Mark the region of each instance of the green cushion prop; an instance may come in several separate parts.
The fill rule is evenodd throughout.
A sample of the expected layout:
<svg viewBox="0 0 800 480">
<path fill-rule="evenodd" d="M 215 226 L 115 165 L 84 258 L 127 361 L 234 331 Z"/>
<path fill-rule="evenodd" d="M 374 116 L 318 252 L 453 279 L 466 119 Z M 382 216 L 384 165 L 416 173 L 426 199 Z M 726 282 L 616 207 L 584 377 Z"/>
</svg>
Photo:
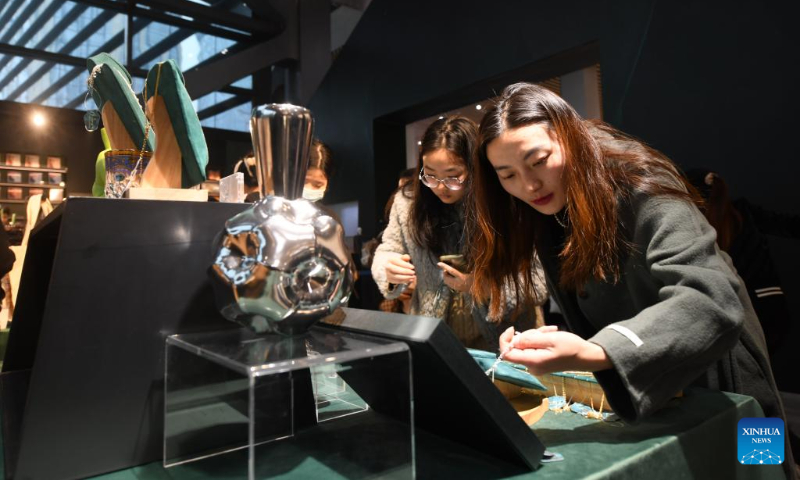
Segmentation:
<svg viewBox="0 0 800 480">
<path fill-rule="evenodd" d="M 123 66 L 107 53 L 101 53 L 87 59 L 87 67 L 90 75 L 97 65 L 100 69 L 95 73 L 90 92 L 97 107 L 101 112 L 107 101 L 110 101 L 131 139 L 139 149 L 143 143 L 146 124 L 146 119 L 143 110 L 132 89 L 130 75 Z M 146 150 L 153 151 L 154 144 L 151 137 L 147 139 Z"/>
<path fill-rule="evenodd" d="M 524 388 L 546 391 L 547 389 L 536 377 L 528 373 L 524 366 L 504 361 L 498 363 L 494 376 L 495 378 Z M 497 357 L 495 353 L 474 349 L 467 349 L 469 353 L 482 369 L 485 371 L 491 368 L 495 363 Z"/>
<path fill-rule="evenodd" d="M 145 86 L 147 100 L 155 94 L 156 82 L 158 86 L 158 95 L 162 96 L 181 152 L 182 160 L 182 187 L 187 188 L 202 183 L 205 179 L 205 169 L 208 162 L 208 150 L 200 121 L 186 89 L 183 75 L 174 60 L 168 60 L 161 63 L 161 69 L 160 78 L 157 82 L 159 64 L 154 65 L 148 74 Z"/>
</svg>

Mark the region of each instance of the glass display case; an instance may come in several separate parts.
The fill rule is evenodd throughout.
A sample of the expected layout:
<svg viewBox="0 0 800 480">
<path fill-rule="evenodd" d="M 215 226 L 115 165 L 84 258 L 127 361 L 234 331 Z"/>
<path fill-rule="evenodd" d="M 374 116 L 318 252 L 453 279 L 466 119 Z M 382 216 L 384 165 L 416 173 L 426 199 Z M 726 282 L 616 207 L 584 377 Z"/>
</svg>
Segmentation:
<svg viewBox="0 0 800 480">
<path fill-rule="evenodd" d="M 229 455 L 226 471 L 252 479 L 279 475 L 292 468 L 298 455 L 349 478 L 415 478 L 411 358 L 409 347 L 404 343 L 315 326 L 308 334 L 292 337 L 277 335 L 258 336 L 243 328 L 206 333 L 173 335 L 167 338 L 166 349 L 164 467 L 170 467 L 223 454 Z M 367 400 L 394 404 L 392 409 L 373 409 Z"/>
</svg>

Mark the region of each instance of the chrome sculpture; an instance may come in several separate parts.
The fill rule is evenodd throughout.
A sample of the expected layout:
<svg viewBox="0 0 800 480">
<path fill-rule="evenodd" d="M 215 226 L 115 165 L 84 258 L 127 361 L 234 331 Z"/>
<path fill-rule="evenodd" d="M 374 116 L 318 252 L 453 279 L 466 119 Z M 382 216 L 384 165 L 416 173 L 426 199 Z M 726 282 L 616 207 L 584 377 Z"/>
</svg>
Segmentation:
<svg viewBox="0 0 800 480">
<path fill-rule="evenodd" d="M 304 333 L 315 322 L 348 301 L 353 283 L 354 269 L 349 250 L 344 241 L 344 230 L 338 221 L 310 201 L 300 198 L 304 184 L 313 127 L 313 120 L 308 109 L 286 104 L 255 107 L 251 120 L 251 131 L 262 199 L 247 210 L 228 220 L 216 246 L 216 256 L 211 268 L 217 304 L 224 317 L 248 327 L 257 333 L 276 332 L 291 335 Z"/>
<path fill-rule="evenodd" d="M 290 104 L 266 104 L 253 109 L 250 122 L 250 129 L 255 157 L 259 190 L 262 200 L 269 195 L 281 196 L 291 200 L 302 197 L 302 192 L 308 167 L 309 155 L 313 132 L 313 119 L 308 109 Z"/>
</svg>

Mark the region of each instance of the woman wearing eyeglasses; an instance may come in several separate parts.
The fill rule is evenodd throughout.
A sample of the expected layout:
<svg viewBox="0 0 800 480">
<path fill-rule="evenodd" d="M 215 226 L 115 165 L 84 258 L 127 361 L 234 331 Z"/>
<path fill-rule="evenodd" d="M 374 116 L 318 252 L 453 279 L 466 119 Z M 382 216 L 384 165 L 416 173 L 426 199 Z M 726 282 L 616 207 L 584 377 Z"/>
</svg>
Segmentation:
<svg viewBox="0 0 800 480">
<path fill-rule="evenodd" d="M 486 311 L 473 305 L 469 291 L 472 285 L 472 274 L 468 273 L 464 256 L 464 206 L 469 190 L 469 173 L 477 132 L 475 123 L 464 117 L 455 116 L 442 118 L 430 124 L 423 136 L 419 153 L 418 175 L 411 185 L 412 195 L 406 195 L 401 191 L 395 195 L 387 227 L 382 236 L 382 243 L 377 247 L 372 267 L 373 276 L 382 294 L 388 299 L 397 298 L 409 285 L 416 286 L 411 300 L 410 314 L 442 318 L 466 346 L 493 350 L 497 349 L 498 323 L 486 322 Z"/>
</svg>

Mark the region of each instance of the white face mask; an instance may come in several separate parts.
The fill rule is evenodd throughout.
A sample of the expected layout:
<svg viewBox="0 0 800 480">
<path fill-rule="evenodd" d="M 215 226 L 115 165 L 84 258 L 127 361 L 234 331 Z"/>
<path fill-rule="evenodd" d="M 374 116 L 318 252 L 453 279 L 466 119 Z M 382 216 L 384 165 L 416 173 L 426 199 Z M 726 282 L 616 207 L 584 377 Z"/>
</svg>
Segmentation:
<svg viewBox="0 0 800 480">
<path fill-rule="evenodd" d="M 303 191 L 302 198 L 306 199 L 312 202 L 316 202 L 320 200 L 324 197 L 325 190 L 321 189 L 312 189 L 304 187 Z"/>
</svg>

